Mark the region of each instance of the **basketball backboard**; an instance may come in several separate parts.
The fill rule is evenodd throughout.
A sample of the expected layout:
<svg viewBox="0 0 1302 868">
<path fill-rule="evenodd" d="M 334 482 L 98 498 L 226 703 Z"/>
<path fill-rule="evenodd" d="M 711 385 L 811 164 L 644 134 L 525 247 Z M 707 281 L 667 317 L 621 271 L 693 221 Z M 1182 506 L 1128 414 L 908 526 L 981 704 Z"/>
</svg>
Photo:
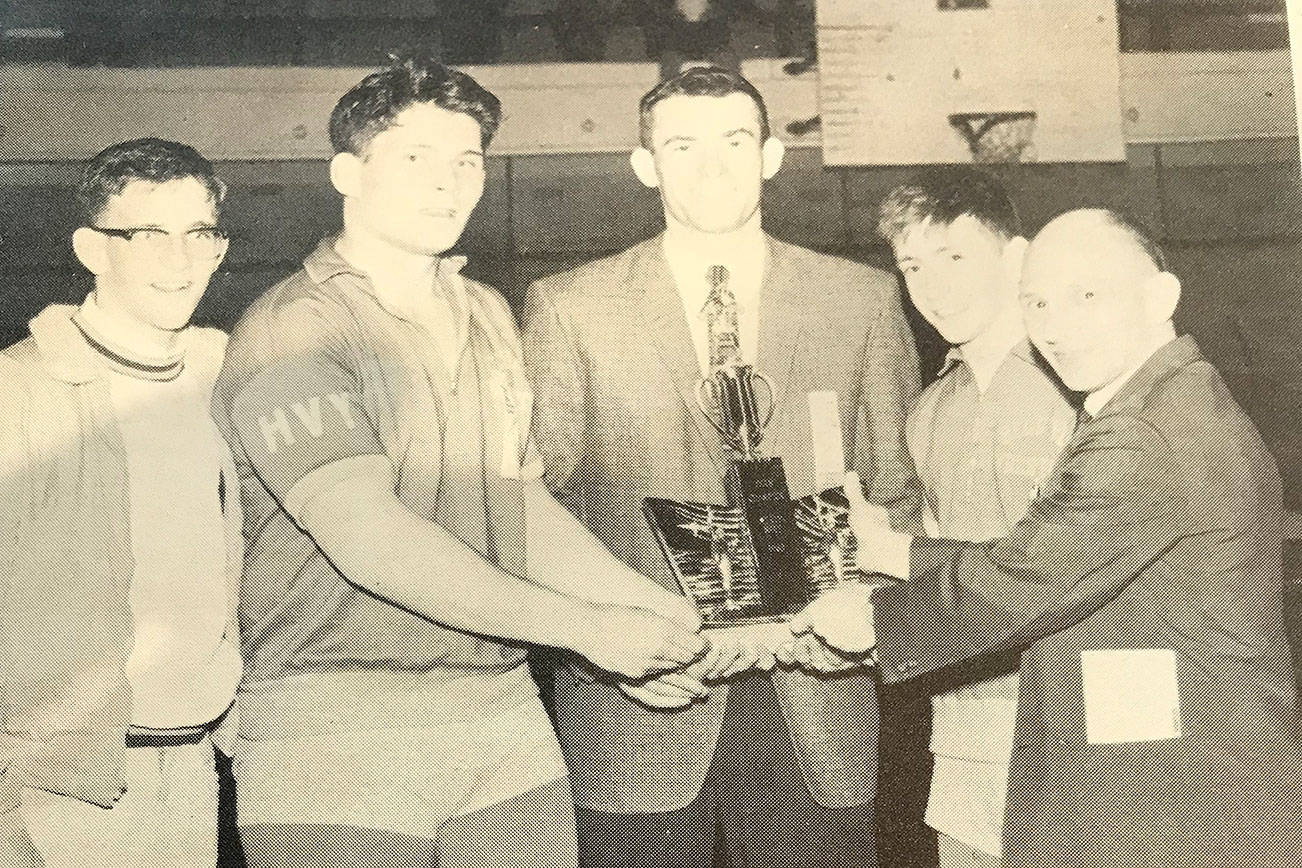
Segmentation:
<svg viewBox="0 0 1302 868">
<path fill-rule="evenodd" d="M 1116 0 L 818 0 L 819 89 L 825 163 L 837 165 L 1037 161 L 1117 161 L 1125 159 L 1120 100 Z"/>
</svg>

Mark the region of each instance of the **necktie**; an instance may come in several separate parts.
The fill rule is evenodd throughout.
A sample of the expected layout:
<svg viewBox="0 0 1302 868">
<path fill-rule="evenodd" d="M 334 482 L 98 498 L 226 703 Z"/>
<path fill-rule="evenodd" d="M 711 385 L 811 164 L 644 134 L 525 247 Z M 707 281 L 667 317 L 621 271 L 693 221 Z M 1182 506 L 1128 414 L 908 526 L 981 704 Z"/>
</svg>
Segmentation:
<svg viewBox="0 0 1302 868">
<path fill-rule="evenodd" d="M 741 363 L 737 306 L 735 298 L 728 286 L 729 273 L 725 266 L 716 265 L 710 267 L 707 272 L 710 291 L 704 306 L 708 327 L 709 367 L 711 371 L 722 367 L 735 366 Z"/>
</svg>

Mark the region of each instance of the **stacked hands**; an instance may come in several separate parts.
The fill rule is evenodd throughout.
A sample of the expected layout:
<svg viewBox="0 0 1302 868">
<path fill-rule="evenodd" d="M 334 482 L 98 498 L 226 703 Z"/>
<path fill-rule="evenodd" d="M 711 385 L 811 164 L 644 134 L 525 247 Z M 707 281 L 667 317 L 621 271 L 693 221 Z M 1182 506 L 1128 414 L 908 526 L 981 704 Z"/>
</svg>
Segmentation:
<svg viewBox="0 0 1302 868">
<path fill-rule="evenodd" d="M 645 609 L 622 609 L 624 622 L 607 624 L 608 638 L 622 640 L 622 649 L 607 647 L 607 654 L 585 654 L 592 663 L 616 676 L 616 684 L 627 696 L 647 707 L 661 709 L 679 708 L 709 695 L 709 685 L 750 670 L 769 670 L 777 665 L 822 674 L 836 673 L 872 665 L 875 642 L 870 597 L 873 586 L 857 582 L 846 582 L 825 592 L 785 624 L 701 630 L 700 615 L 686 598 L 664 590 L 644 602 Z M 848 473 L 843 486 L 850 505 L 850 525 L 858 541 L 860 566 L 871 570 L 870 558 L 878 540 L 894 535 L 885 509 L 865 501 L 857 473 Z"/>
</svg>

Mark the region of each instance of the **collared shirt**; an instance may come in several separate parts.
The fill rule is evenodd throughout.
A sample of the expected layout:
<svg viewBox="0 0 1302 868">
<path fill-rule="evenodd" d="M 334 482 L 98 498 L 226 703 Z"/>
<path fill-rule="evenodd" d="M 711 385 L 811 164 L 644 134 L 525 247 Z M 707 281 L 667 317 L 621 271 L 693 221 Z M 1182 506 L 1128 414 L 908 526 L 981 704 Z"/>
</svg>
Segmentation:
<svg viewBox="0 0 1302 868">
<path fill-rule="evenodd" d="M 940 537 L 979 541 L 1001 537 L 1020 519 L 1073 431 L 1076 414 L 1057 384 L 1037 362 L 1027 342 L 1021 341 L 1009 351 L 985 390 L 981 390 L 960 351 L 951 349 L 939 378 L 923 394 L 908 420 L 907 440 L 931 510 L 930 527 Z M 931 748 L 936 760 L 926 820 L 932 827 L 976 849 L 999 855 L 1018 689 L 1016 672 L 966 685 L 933 698 L 933 731 Z"/>
<path fill-rule="evenodd" d="M 708 317 L 704 309 L 711 290 L 708 274 L 712 266 L 721 265 L 728 269 L 728 285 L 737 303 L 739 338 L 743 363 L 754 363 L 757 349 L 760 293 L 768 258 L 768 244 L 762 233 L 756 233 L 757 244 L 754 249 L 721 251 L 719 255 L 704 259 L 676 243 L 671 232 L 666 232 L 663 237 L 664 254 L 682 301 L 689 329 L 702 373 L 707 373 L 709 356 Z"/>
<path fill-rule="evenodd" d="M 335 249 L 336 253 L 358 271 L 367 274 L 375 297 L 389 313 L 420 326 L 429 334 L 450 375 L 454 377 L 468 338 L 470 311 L 465 282 L 461 272 L 467 262 L 467 256 L 439 256 L 433 272 L 431 284 L 426 288 L 398 285 L 389 274 L 368 270 L 365 264 L 351 261 Z"/>
<path fill-rule="evenodd" d="M 408 713 L 429 717 L 431 707 L 451 718 L 488 714 L 532 692 L 522 649 L 439 625 L 359 589 L 342 576 L 295 521 L 315 495 L 343 481 L 362 462 L 389 467 L 398 499 L 415 513 L 440 526 L 504 570 L 525 572 L 522 479 L 542 472 L 529 432 L 532 405 L 512 316 L 504 301 L 488 288 L 466 282 L 467 336 L 454 374 L 448 370 L 436 338 L 374 288 L 367 276 L 341 258 L 327 239 L 306 259 L 303 270 L 271 290 L 249 308 L 233 334 L 214 403 L 218 423 L 235 447 L 247 517 L 248 555 L 240 605 L 248 673 L 241 687 L 241 727 L 247 733 L 273 734 L 399 725 Z M 368 702 L 339 707 L 337 698 L 353 688 L 366 691 Z"/>
</svg>

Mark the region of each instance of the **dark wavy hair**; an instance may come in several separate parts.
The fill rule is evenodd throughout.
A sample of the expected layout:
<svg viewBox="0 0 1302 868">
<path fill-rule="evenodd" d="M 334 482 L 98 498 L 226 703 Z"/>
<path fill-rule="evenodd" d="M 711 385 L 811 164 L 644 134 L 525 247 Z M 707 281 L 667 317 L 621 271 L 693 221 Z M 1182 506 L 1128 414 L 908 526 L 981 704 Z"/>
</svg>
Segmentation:
<svg viewBox="0 0 1302 868">
<path fill-rule="evenodd" d="M 652 112 L 656 104 L 674 95 L 723 97 L 733 93 L 744 93 L 754 101 L 759 115 L 761 144 L 769 138 L 770 132 L 768 113 L 763 97 L 751 82 L 738 73 L 714 66 L 691 67 L 676 76 L 661 82 L 642 97 L 639 106 L 639 132 L 641 145 L 648 150 L 652 148 Z"/>
<path fill-rule="evenodd" d="M 335 153 L 349 152 L 363 157 L 370 142 L 379 134 L 390 127 L 398 115 L 412 104 L 430 102 L 444 109 L 465 114 L 475 119 L 480 127 L 482 144 L 486 149 L 502 120 L 500 100 L 468 74 L 446 66 L 423 54 L 393 58 L 390 65 L 368 76 L 348 91 L 335 106 L 329 121 L 329 133 Z"/>
<path fill-rule="evenodd" d="M 97 221 L 111 197 L 119 194 L 131 181 L 142 181 L 159 184 L 174 180 L 192 178 L 204 185 L 218 210 L 225 198 L 226 186 L 216 174 L 212 163 L 188 145 L 156 138 L 140 138 L 114 145 L 100 152 L 85 165 L 76 190 L 83 222 L 88 225 Z"/>
<path fill-rule="evenodd" d="M 991 231 L 1005 239 L 1022 235 L 1022 224 L 1018 213 L 1004 185 L 992 175 L 972 167 L 931 167 L 891 190 L 880 205 L 877 232 L 888 242 L 894 242 L 911 226 L 926 222 L 948 225 L 964 215 L 974 218 Z"/>
</svg>

